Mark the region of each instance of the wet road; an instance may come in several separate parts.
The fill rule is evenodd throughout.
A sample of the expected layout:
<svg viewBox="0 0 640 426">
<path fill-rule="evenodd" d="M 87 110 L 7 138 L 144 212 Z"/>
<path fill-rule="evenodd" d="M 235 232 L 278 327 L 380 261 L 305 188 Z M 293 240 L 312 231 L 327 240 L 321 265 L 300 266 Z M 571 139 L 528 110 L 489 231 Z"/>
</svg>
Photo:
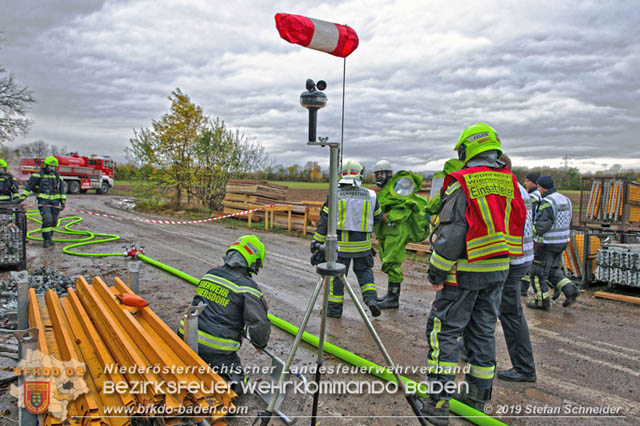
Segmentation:
<svg viewBox="0 0 640 426">
<path fill-rule="evenodd" d="M 566 310 L 559 303 L 553 304 L 551 312 L 525 311 L 529 323 L 539 379 L 535 384 L 510 383 L 497 380 L 493 390 L 492 410 L 506 423 L 521 425 L 555 424 L 626 425 L 640 424 L 640 326 L 640 307 L 595 298 L 584 292 L 576 304 Z M 86 220 L 77 228 L 87 228 L 97 232 L 112 232 L 121 235 L 122 241 L 87 248 L 87 251 L 119 251 L 123 244 L 135 243 L 145 245 L 145 255 L 199 277 L 220 262 L 225 250 L 237 236 L 248 233 L 247 229 L 210 223 L 197 225 L 159 225 L 82 215 Z M 259 235 L 267 247 L 266 265 L 257 276 L 271 313 L 294 324 L 299 324 L 318 277 L 309 263 L 309 240 L 270 233 L 257 229 L 252 232 Z M 426 264 L 407 261 L 404 266 L 405 273 L 400 310 L 386 310 L 373 323 L 395 362 L 403 366 L 424 367 L 426 360 L 426 322 L 428 311 L 435 294 L 426 283 Z M 411 416 L 411 411 L 401 394 L 322 395 L 320 401 L 321 424 L 383 425 L 418 424 Z M 175 326 L 193 297 L 195 287 L 145 264 L 140 277 L 141 294 L 150 301 L 152 307 L 171 327 Z M 126 260 L 119 258 L 82 258 L 63 255 L 59 249 L 44 252 L 38 244 L 32 242 L 28 245 L 30 268 L 44 263 L 66 271 L 68 275 L 101 275 L 109 281 L 115 275 L 127 278 Z M 380 364 L 384 361 L 348 296 L 342 320 L 328 318 L 328 341 Z M 88 195 L 70 197 L 67 207 L 130 217 L 138 215 L 108 207 L 104 202 L 108 197 Z M 286 358 L 293 337 L 274 327 L 270 346 L 281 358 Z M 619 410 L 610 417 L 590 417 L 567 413 L 569 407 L 580 408 L 608 407 Z M 510 362 L 499 322 L 497 332 L 497 360 L 499 369 L 510 368 Z M 269 361 L 245 343 L 240 354 L 245 364 L 269 365 Z M 294 363 L 298 366 L 315 364 L 315 349 L 302 343 Z M 253 396 L 245 395 L 237 403 L 248 406 L 251 419 L 264 405 Z M 327 379 L 364 381 L 377 380 L 361 374 L 339 374 Z M 376 259 L 375 277 L 379 295 L 386 291 L 386 276 L 381 273 Z M 318 301 L 308 331 L 318 334 L 320 309 Z M 251 424 L 250 418 L 237 417 L 230 424 Z M 327 354 L 325 365 L 344 365 Z M 310 414 L 311 398 L 307 398 L 304 414 Z M 356 277 L 350 272 L 348 280 L 357 289 Z M 406 374 L 416 380 L 425 380 L 418 374 Z M 451 424 L 465 424 L 462 419 L 454 419 Z"/>
</svg>

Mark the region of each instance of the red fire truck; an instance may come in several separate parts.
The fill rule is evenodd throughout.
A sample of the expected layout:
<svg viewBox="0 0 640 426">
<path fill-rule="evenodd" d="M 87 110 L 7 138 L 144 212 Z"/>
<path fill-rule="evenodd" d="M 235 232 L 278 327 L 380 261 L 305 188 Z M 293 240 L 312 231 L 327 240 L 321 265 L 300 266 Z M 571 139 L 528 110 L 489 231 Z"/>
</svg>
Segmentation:
<svg viewBox="0 0 640 426">
<path fill-rule="evenodd" d="M 67 184 L 67 193 L 72 194 L 84 193 L 91 189 L 95 189 L 97 194 L 106 194 L 113 185 L 115 163 L 110 157 L 93 155 L 89 157 L 79 156 L 77 152 L 66 156 L 55 156 L 59 163 L 58 172 Z M 21 158 L 18 179 L 26 184 L 31 174 L 41 169 L 43 165 L 44 158 Z"/>
</svg>

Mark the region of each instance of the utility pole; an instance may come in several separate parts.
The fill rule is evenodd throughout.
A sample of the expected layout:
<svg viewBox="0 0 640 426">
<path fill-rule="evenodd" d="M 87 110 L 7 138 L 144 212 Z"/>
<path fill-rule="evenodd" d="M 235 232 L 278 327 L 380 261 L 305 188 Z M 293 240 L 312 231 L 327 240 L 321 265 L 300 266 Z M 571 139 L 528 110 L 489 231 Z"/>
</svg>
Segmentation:
<svg viewBox="0 0 640 426">
<path fill-rule="evenodd" d="M 568 160 L 571 158 L 567 155 L 569 154 L 565 154 L 564 158 L 563 156 L 564 164 L 564 168 L 567 169 L 569 168 L 568 164 Z"/>
</svg>

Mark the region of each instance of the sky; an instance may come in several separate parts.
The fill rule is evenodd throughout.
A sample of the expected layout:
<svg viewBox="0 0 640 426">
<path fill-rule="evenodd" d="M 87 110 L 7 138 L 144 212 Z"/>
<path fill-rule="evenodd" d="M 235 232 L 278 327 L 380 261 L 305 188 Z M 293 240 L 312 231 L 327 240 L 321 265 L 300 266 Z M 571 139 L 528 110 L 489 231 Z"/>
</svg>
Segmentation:
<svg viewBox="0 0 640 426">
<path fill-rule="evenodd" d="M 640 7 L 637 0 L 588 1 L 455 1 L 419 1 L 343 0 L 339 1 L 87 0 L 4 0 L 0 1 L 1 62 L 21 83 L 32 89 L 37 100 L 29 113 L 34 122 L 31 132 L 13 145 L 39 139 L 87 154 L 106 154 L 122 161 L 134 129 L 146 127 L 169 111 L 171 92 L 179 87 L 212 118 L 218 117 L 253 140 L 263 144 L 275 164 L 328 163 L 328 150 L 307 145 L 307 111 L 298 104 L 307 78 L 327 81 L 328 106 L 319 112 L 318 135 L 340 140 L 343 59 L 289 43 L 280 38 L 273 19 L 276 13 L 292 13 L 348 25 L 358 33 L 360 45 L 346 60 L 344 158 L 357 160 L 369 166 L 384 158 L 396 167 L 419 171 L 440 169 L 444 161 L 455 156 L 454 147 L 463 128 L 475 122 L 486 122 L 496 129 L 515 166 L 561 166 L 566 155 L 570 165 L 585 171 L 604 170 L 617 162 L 626 168 L 640 168 Z"/>
</svg>

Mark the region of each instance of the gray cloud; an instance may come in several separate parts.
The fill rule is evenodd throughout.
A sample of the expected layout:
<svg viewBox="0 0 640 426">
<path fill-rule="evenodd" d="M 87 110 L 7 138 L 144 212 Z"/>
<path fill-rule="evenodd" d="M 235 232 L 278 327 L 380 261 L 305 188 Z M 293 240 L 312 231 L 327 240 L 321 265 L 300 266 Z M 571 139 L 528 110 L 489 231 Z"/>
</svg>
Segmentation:
<svg viewBox="0 0 640 426">
<path fill-rule="evenodd" d="M 637 161 L 640 156 L 636 135 L 640 132 L 639 88 L 634 77 L 640 67 L 640 11 L 634 1 L 572 3 L 546 2 L 519 3 L 491 2 L 464 2 L 456 7 L 445 1 L 428 3 L 404 1 L 337 2 L 281 1 L 270 7 L 247 1 L 222 3 L 209 1 L 159 2 L 153 0 L 48 2 L 10 0 L 10 12 L 0 17 L 0 26 L 6 40 L 1 62 L 34 90 L 39 102 L 32 111 L 36 123 L 27 140 L 39 138 L 75 149 L 121 156 L 134 127 L 145 126 L 168 110 L 167 96 L 178 86 L 210 115 L 218 116 L 264 144 L 277 162 L 288 164 L 317 160 L 326 165 L 326 152 L 306 146 L 306 113 L 297 102 L 306 78 L 326 79 L 329 104 L 320 114 L 320 134 L 336 139 L 340 137 L 342 59 L 288 44 L 277 36 L 273 16 L 277 12 L 297 13 L 353 26 L 360 36 L 360 46 L 347 61 L 345 156 L 370 163 L 386 157 L 403 168 L 434 169 L 456 153 L 451 150 L 462 128 L 476 121 L 487 121 L 499 131 L 506 152 L 530 165 L 550 164 L 568 153 L 581 168 L 589 169 L 603 163 Z"/>
</svg>

